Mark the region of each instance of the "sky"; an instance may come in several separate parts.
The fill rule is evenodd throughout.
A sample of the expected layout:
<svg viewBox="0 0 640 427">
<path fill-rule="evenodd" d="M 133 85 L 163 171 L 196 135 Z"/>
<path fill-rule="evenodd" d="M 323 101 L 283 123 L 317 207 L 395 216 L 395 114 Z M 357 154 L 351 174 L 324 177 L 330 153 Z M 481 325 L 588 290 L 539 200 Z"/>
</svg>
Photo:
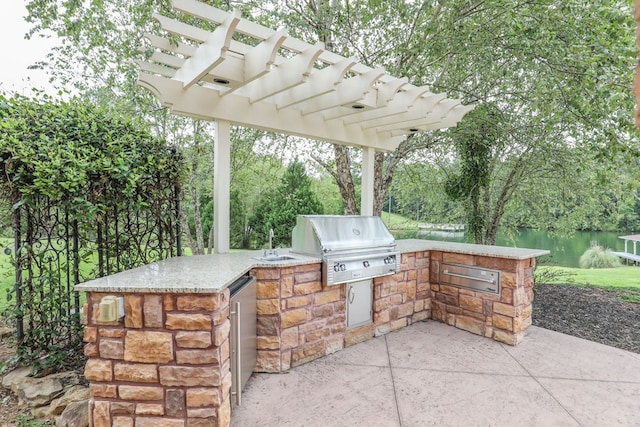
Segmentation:
<svg viewBox="0 0 640 427">
<path fill-rule="evenodd" d="M 2 1 L 2 8 L 0 12 L 0 40 L 2 44 L 2 60 L 0 60 L 0 91 L 13 92 L 28 95 L 32 87 L 47 90 L 51 90 L 46 74 L 40 70 L 28 70 L 27 67 L 44 58 L 54 42 L 37 36 L 30 40 L 23 39 L 30 25 L 23 20 L 26 15 L 25 1 L 21 0 Z"/>
</svg>

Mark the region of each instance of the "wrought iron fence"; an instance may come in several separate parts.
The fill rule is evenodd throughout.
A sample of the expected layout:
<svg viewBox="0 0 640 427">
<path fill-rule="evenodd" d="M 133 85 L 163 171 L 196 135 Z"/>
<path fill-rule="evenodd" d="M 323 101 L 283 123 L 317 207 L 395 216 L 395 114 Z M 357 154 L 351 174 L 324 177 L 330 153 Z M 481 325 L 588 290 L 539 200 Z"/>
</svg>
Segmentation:
<svg viewBox="0 0 640 427">
<path fill-rule="evenodd" d="M 30 348 L 68 347 L 81 341 L 81 295 L 74 290 L 75 284 L 153 262 L 162 259 L 182 254 L 179 214 L 179 187 L 173 184 L 173 188 L 158 192 L 141 207 L 134 204 L 123 204 L 121 198 L 104 195 L 102 213 L 95 215 L 70 211 L 62 205 L 43 197 L 37 199 L 36 203 L 29 206 L 25 204 L 14 210 L 13 221 L 15 244 L 15 311 L 17 337 L 20 344 Z"/>
</svg>

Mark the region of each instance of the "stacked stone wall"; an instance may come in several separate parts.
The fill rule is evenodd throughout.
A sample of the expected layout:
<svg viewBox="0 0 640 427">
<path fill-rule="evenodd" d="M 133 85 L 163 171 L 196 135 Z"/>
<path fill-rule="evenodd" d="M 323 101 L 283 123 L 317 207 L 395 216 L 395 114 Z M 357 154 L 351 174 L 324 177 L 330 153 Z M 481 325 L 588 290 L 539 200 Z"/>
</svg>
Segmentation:
<svg viewBox="0 0 640 427">
<path fill-rule="evenodd" d="M 518 344 L 523 338 L 523 332 L 531 323 L 535 259 L 517 260 L 432 251 L 431 256 L 431 290 L 433 295 L 432 308 L 432 318 L 464 330 L 512 345 Z M 493 295 L 439 283 L 440 262 L 460 264 L 498 270 L 502 271 L 502 287 L 500 295 Z"/>
<path fill-rule="evenodd" d="M 116 427 L 181 427 L 228 426 L 230 419 L 230 399 L 231 375 L 229 369 L 229 290 L 216 294 L 124 294 L 126 316 L 120 322 L 99 322 L 99 303 L 103 297 L 111 294 L 89 293 L 85 307 L 86 325 L 84 332 L 85 354 L 89 357 L 85 369 L 85 378 L 90 381 L 91 400 L 89 407 L 93 427 L 111 426 Z"/>
<path fill-rule="evenodd" d="M 344 347 L 346 327 L 346 306 L 345 285 L 328 286 L 322 285 L 321 263 L 282 268 L 258 268 L 253 271 L 257 279 L 257 310 L 258 318 L 257 343 L 258 353 L 257 372 L 282 372 L 291 368 L 337 351 Z"/>
<path fill-rule="evenodd" d="M 399 273 L 374 279 L 373 319 L 375 327 L 374 335 L 378 336 L 407 326 L 413 323 L 431 318 L 431 292 L 429 279 L 430 257 L 429 252 L 417 252 L 401 254 L 401 269 Z"/>
<path fill-rule="evenodd" d="M 375 278 L 373 282 L 373 323 L 350 329 L 346 328 L 346 284 L 327 286 L 322 284 L 321 263 L 281 268 L 258 268 L 253 271 L 258 281 L 257 287 L 258 336 L 257 341 L 258 355 L 257 372 L 282 372 L 291 368 L 337 351 L 341 349 L 406 326 L 415 322 L 431 318 L 431 292 L 429 280 L 429 252 L 401 254 L 401 272 L 394 275 Z"/>
<path fill-rule="evenodd" d="M 257 372 L 281 372 L 369 339 L 404 327 L 421 320 L 432 319 L 512 345 L 519 343 L 531 321 L 535 259 L 516 260 L 432 251 L 401 254 L 401 273 L 373 279 L 373 323 L 347 330 L 346 284 L 323 286 L 320 263 L 287 267 L 255 268 L 252 272 L 257 278 Z M 123 294 L 126 317 L 116 322 L 99 322 L 99 304 L 103 297 L 114 294 L 89 292 L 85 309 L 85 354 L 89 357 L 84 375 L 91 383 L 90 417 L 94 427 L 173 427 L 228 426 L 230 422 L 230 398 L 231 376 L 229 365 L 230 344 L 229 293 L 227 289 L 216 294 L 161 294 L 149 293 Z M 441 262 L 456 263 L 502 271 L 502 293 L 497 296 L 438 283 Z"/>
</svg>

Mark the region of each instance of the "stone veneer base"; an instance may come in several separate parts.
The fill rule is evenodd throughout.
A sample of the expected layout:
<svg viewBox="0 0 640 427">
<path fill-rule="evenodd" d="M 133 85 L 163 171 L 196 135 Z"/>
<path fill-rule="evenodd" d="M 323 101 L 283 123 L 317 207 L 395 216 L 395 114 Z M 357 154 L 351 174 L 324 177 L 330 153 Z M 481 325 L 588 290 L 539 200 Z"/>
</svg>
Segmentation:
<svg viewBox="0 0 640 427">
<path fill-rule="evenodd" d="M 321 263 L 252 269 L 257 279 L 257 338 L 258 360 L 255 372 L 282 372 L 350 346 L 423 320 L 434 319 L 467 331 L 513 345 L 522 341 L 523 332 L 531 323 L 531 304 L 533 300 L 533 270 L 536 258 L 510 259 L 435 251 L 402 253 L 400 273 L 373 279 L 373 320 L 371 324 L 351 329 L 346 328 L 346 285 L 324 286 L 321 279 Z M 126 317 L 119 322 L 99 323 L 99 302 L 107 293 L 89 292 L 86 307 L 85 354 L 89 357 L 84 374 L 91 384 L 90 416 L 94 427 L 177 427 L 228 426 L 230 422 L 229 321 L 229 290 L 209 294 L 153 293 L 124 293 Z M 496 296 L 453 287 L 438 282 L 440 262 L 451 262 L 502 270 L 502 293 Z"/>
</svg>

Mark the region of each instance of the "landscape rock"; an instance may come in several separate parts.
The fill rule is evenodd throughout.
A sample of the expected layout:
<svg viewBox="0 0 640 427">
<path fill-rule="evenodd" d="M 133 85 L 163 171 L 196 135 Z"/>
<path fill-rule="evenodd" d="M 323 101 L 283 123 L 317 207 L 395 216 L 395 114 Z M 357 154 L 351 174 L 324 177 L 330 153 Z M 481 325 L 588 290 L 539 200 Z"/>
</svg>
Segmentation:
<svg viewBox="0 0 640 427">
<path fill-rule="evenodd" d="M 82 382 L 80 375 L 76 372 L 72 371 L 68 371 L 66 372 L 62 372 L 50 375 L 46 378 L 52 378 L 60 380 L 64 387 L 66 388 L 70 386 L 77 385 L 81 384 Z"/>
<path fill-rule="evenodd" d="M 66 407 L 72 403 L 82 401 L 87 401 L 90 397 L 90 393 L 89 388 L 79 385 L 75 385 L 70 388 L 60 397 L 53 400 L 49 406 L 46 416 L 54 416 L 61 415 L 64 411 Z"/>
<path fill-rule="evenodd" d="M 17 390 L 15 392 L 18 397 L 20 403 L 32 407 L 40 407 L 48 404 L 55 398 L 62 394 L 64 389 L 63 383 L 58 378 L 54 378 L 50 377 L 38 378 L 25 378 L 23 382 L 15 384 L 14 385 Z"/>
<path fill-rule="evenodd" d="M 22 367 L 9 372 L 2 378 L 2 387 L 7 389 L 11 389 L 15 394 L 16 392 L 15 385 L 24 382 L 30 375 L 32 371 L 32 367 Z"/>
<path fill-rule="evenodd" d="M 81 401 L 70 403 L 65 409 L 60 416 L 56 418 L 56 427 L 89 427 L 89 419 L 88 400 Z"/>
<path fill-rule="evenodd" d="M 11 384 L 11 389 L 17 396 L 21 405 L 25 405 L 32 408 L 36 408 L 48 405 L 56 398 L 63 394 L 67 388 L 81 384 L 80 376 L 75 372 L 71 371 L 54 374 L 40 378 L 34 378 L 16 374 L 15 378 L 9 380 Z M 39 414 L 44 411 L 38 411 Z"/>
<path fill-rule="evenodd" d="M 14 334 L 15 332 L 16 331 L 12 328 L 4 326 L 0 326 L 0 338 L 3 338 L 8 337 Z"/>
</svg>

